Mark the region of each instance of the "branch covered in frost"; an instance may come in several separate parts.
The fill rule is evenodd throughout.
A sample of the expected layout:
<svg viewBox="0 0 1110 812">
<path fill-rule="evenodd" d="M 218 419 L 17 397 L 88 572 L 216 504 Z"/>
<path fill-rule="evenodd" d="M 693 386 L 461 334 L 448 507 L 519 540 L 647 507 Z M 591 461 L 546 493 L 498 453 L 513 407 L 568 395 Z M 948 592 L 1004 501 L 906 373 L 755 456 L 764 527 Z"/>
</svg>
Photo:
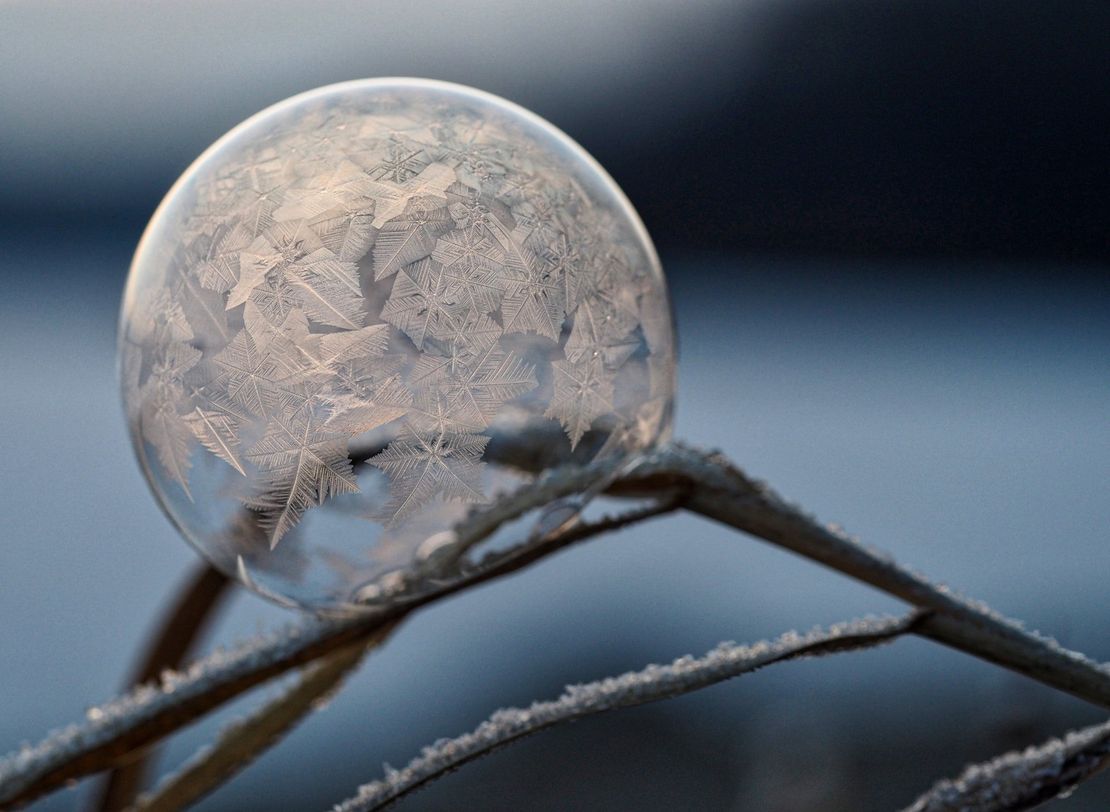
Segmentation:
<svg viewBox="0 0 1110 812">
<path fill-rule="evenodd" d="M 967 767 L 958 778 L 941 780 L 904 812 L 958 812 L 964 810 L 976 810 L 980 812 L 1013 812 L 1030 809 L 1058 797 L 1066 796 L 1082 782 L 1110 766 L 1110 721 L 1066 734 L 1063 739 L 1054 738 L 1041 745 L 1005 754 L 984 763 Z"/>
<path fill-rule="evenodd" d="M 223 730 L 215 743 L 200 750 L 177 771 L 163 779 L 153 791 L 143 795 L 129 808 L 135 812 L 169 812 L 186 807 L 218 787 L 252 762 L 260 755 L 275 744 L 311 711 L 317 708 L 340 688 L 344 680 L 358 665 L 369 650 L 384 639 L 392 628 L 381 629 L 369 643 L 359 643 L 332 653 L 307 668 L 294 685 L 244 718 L 236 721 Z"/>
<path fill-rule="evenodd" d="M 532 703 L 531 707 L 500 709 L 472 731 L 452 739 L 443 739 L 428 747 L 401 770 L 389 770 L 384 778 L 359 788 L 358 794 L 335 807 L 335 812 L 367 812 L 380 809 L 466 763 L 514 741 L 560 723 L 611 710 L 639 705 L 691 692 L 758 669 L 777 662 L 878 646 L 906 633 L 925 615 L 915 612 L 900 618 L 866 618 L 803 634 L 789 632 L 772 641 L 762 641 L 749 646 L 723 642 L 701 658 L 683 657 L 668 665 L 649 665 L 645 669 L 593 682 L 568 686 L 563 694 L 555 700 Z"/>
<path fill-rule="evenodd" d="M 401 579 L 361 616 L 337 620 L 311 620 L 209 656 L 182 673 L 168 673 L 159 685 L 146 685 L 92 712 L 86 723 L 74 725 L 0 760 L 0 808 L 24 803 L 71 780 L 127 762 L 135 753 L 256 685 L 356 641 L 421 606 L 519 568 L 583 538 L 681 506 L 830 567 L 929 612 L 914 628 L 914 632 L 1030 677 L 1104 707 L 1110 707 L 1110 670 L 1041 636 L 897 564 L 892 558 L 807 515 L 718 455 L 670 444 L 615 468 L 612 462 L 549 471 L 516 493 L 474 513 L 456 528 L 454 544 L 416 565 L 410 577 Z M 588 525 L 557 522 L 506 552 L 488 554 L 478 562 L 467 561 L 463 554 L 508 521 L 550 501 L 591 492 L 602 481 L 609 496 L 654 500 L 655 505 L 615 520 Z"/>
<path fill-rule="evenodd" d="M 314 618 L 290 625 L 227 649 L 218 650 L 182 671 L 166 670 L 158 682 L 140 686 L 116 699 L 88 710 L 86 720 L 53 732 L 36 745 L 27 745 L 0 760 L 0 808 L 14 808 L 65 785 L 69 781 L 125 763 L 139 750 L 189 724 L 210 711 L 262 683 L 352 643 L 365 640 L 421 606 L 481 582 L 513 572 L 558 549 L 600 533 L 674 509 L 674 502 L 670 501 L 590 524 L 574 526 L 537 538 L 436 590 L 368 608 L 364 614 L 338 619 Z"/>
<path fill-rule="evenodd" d="M 886 553 L 859 543 L 837 528 L 822 523 L 786 501 L 762 483 L 748 477 L 719 454 L 706 454 L 677 444 L 647 454 L 635 469 L 624 471 L 613 487 L 633 493 L 669 488 L 686 493 L 683 507 L 823 564 L 921 608 L 935 610 L 916 633 L 1017 672 L 1101 706 L 1110 709 L 1110 669 L 1075 652 L 1064 649 L 1053 640 L 1028 631 L 979 602 L 972 601 L 898 564 Z"/>
<path fill-rule="evenodd" d="M 285 627 L 228 650 L 218 650 L 181 672 L 165 671 L 159 682 L 140 686 L 116 699 L 88 710 L 85 721 L 53 732 L 35 746 L 27 745 L 0 761 L 0 806 L 7 808 L 21 805 L 74 779 L 127 762 L 129 755 L 191 722 L 212 709 L 272 677 L 322 656 L 354 639 L 354 623 L 311 621 L 298 625 Z"/>
<path fill-rule="evenodd" d="M 159 624 L 141 649 L 143 653 L 127 688 L 157 680 L 164 670 L 180 668 L 186 662 L 195 643 L 214 619 L 220 606 L 230 593 L 231 580 L 207 563 L 198 562 Z M 149 764 L 157 751 L 151 749 L 109 773 L 100 791 L 99 800 L 94 808 L 104 812 L 115 812 L 128 808 L 143 785 Z"/>
</svg>

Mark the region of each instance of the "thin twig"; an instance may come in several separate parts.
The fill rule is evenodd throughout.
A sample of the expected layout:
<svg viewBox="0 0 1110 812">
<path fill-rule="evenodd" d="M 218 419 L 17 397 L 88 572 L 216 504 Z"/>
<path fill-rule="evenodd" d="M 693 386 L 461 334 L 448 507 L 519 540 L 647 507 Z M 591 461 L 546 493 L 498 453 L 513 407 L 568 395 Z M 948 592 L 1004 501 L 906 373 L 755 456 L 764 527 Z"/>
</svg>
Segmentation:
<svg viewBox="0 0 1110 812">
<path fill-rule="evenodd" d="M 246 717 L 235 722 L 222 732 L 214 744 L 199 751 L 179 770 L 163 779 L 153 791 L 140 797 L 131 808 L 135 812 L 171 812 L 188 806 L 220 786 L 277 743 L 310 712 L 317 708 L 339 689 L 346 678 L 361 662 L 367 653 L 381 643 L 396 626 L 391 624 L 377 631 L 369 641 L 357 643 L 329 654 L 308 667 L 293 686 Z"/>
<path fill-rule="evenodd" d="M 227 651 L 219 651 L 196 662 L 183 672 L 166 672 L 158 683 L 141 686 L 113 701 L 90 709 L 84 722 L 56 731 L 36 746 L 26 746 L 0 762 L 0 808 L 17 807 L 76 778 L 126 763 L 134 752 L 191 723 L 204 714 L 265 681 L 358 640 L 367 633 L 354 621 L 310 622 L 288 626 Z"/>
<path fill-rule="evenodd" d="M 624 466 L 606 493 L 643 499 L 682 493 L 685 507 L 816 561 L 932 612 L 914 632 L 1013 670 L 1104 707 L 1110 707 L 1110 670 L 1041 636 L 902 567 L 885 554 L 862 545 L 791 506 L 762 484 L 747 477 L 722 457 L 673 444 L 647 454 L 633 467 Z M 525 564 L 529 559 L 520 549 L 509 552 L 506 567 L 485 560 L 483 568 L 463 568 L 457 578 L 415 594 L 403 593 L 355 618 L 305 623 L 201 660 L 183 674 L 171 674 L 162 686 L 146 686 L 100 709 L 85 723 L 54 733 L 41 743 L 0 760 L 0 808 L 22 804 L 73 779 L 114 766 L 132 757 L 134 750 L 145 747 L 255 685 L 369 635 L 381 625 L 440 598 L 515 569 L 513 555 Z M 545 500 L 571 494 L 612 473 L 609 464 L 557 470 L 539 478 L 531 488 L 543 488 Z M 465 538 L 467 522 L 488 519 L 494 529 L 507 520 L 505 503 L 498 501 L 463 524 L 458 537 Z"/>
<path fill-rule="evenodd" d="M 859 543 L 837 528 L 826 526 L 780 497 L 765 485 L 748 477 L 719 454 L 708 455 L 683 446 L 673 446 L 647 455 L 637 470 L 625 475 L 623 485 L 630 493 L 667 487 L 688 488 L 685 508 L 809 558 L 921 608 L 935 610 L 915 633 L 1018 672 L 1105 708 L 1110 708 L 1110 669 L 1078 653 L 1065 649 L 1055 641 L 1024 629 L 1021 624 L 899 565 L 888 554 Z"/>
<path fill-rule="evenodd" d="M 206 562 L 195 567 L 180 590 L 177 598 L 143 648 L 140 662 L 127 686 L 137 686 L 156 680 L 164 670 L 180 668 L 196 643 L 213 620 L 218 609 L 229 593 L 233 582 Z M 132 761 L 119 767 L 107 776 L 94 807 L 102 812 L 117 812 L 131 804 L 142 787 L 147 768 L 154 755 L 150 750 L 142 752 Z"/>
<path fill-rule="evenodd" d="M 593 521 L 567 525 L 534 540 L 530 543 L 512 548 L 504 552 L 491 554 L 477 563 L 477 570 L 485 579 L 514 572 L 534 562 L 586 540 L 673 512 L 681 506 L 684 497 L 676 495 L 659 499 L 639 508 L 634 508 L 615 515 L 608 515 Z"/>
<path fill-rule="evenodd" d="M 210 792 L 247 766 L 263 752 L 277 743 L 316 703 L 322 694 L 334 692 L 349 672 L 355 668 L 368 651 L 374 648 L 389 635 L 400 621 L 395 621 L 376 630 L 369 640 L 325 656 L 305 674 L 294 688 L 224 731 L 214 745 L 203 749 L 179 771 L 163 779 L 154 791 L 143 796 L 130 808 L 138 812 L 152 812 L 182 808 Z M 595 521 L 571 526 L 528 549 L 526 554 L 515 559 L 500 557 L 485 573 L 492 576 L 495 569 L 509 571 L 578 541 L 672 511 L 679 505 L 672 499 L 654 503 L 614 516 L 607 516 Z"/>
<path fill-rule="evenodd" d="M 1051 800 L 1069 794 L 1081 783 L 1110 766 L 1110 721 L 1065 734 L 1063 739 L 1054 738 L 1038 746 L 1008 753 L 984 763 L 970 766 L 956 779 L 940 781 L 903 812 L 962 812 L 969 809 L 978 812 L 1014 812 L 1031 809 Z"/>
<path fill-rule="evenodd" d="M 530 555 L 507 554 L 431 592 L 421 593 L 406 601 L 370 607 L 364 615 L 339 619 L 309 619 L 205 657 L 182 672 L 164 672 L 159 683 L 143 685 L 108 703 L 90 709 L 86 721 L 54 732 L 37 745 L 25 747 L 0 761 L 0 809 L 15 808 L 74 779 L 125 763 L 134 751 L 175 732 L 211 710 L 262 683 L 346 645 L 363 640 L 417 608 L 474 585 L 516 571 L 534 561 Z M 562 530 L 557 537 L 563 546 L 583 540 L 588 532 L 602 532 L 614 528 L 611 520 Z M 559 548 L 545 536 L 533 541 L 547 555 Z M 636 518 L 642 519 L 673 509 L 673 502 L 644 512 Z M 490 508 L 508 521 L 517 515 L 497 505 Z"/>
<path fill-rule="evenodd" d="M 752 645 L 722 643 L 701 658 L 683 657 L 668 665 L 650 665 L 642 670 L 584 684 L 569 686 L 558 699 L 533 703 L 529 708 L 510 708 L 497 711 L 474 730 L 452 739 L 443 739 L 430 746 L 401 770 L 388 770 L 384 778 L 361 787 L 355 796 L 335 807 L 335 812 L 369 812 L 382 808 L 468 762 L 519 739 L 555 725 L 601 712 L 644 704 L 691 692 L 778 662 L 799 658 L 868 648 L 887 643 L 908 632 L 924 615 L 916 612 L 899 618 L 861 619 L 805 634 L 789 632 L 772 641 L 762 641 Z"/>
</svg>

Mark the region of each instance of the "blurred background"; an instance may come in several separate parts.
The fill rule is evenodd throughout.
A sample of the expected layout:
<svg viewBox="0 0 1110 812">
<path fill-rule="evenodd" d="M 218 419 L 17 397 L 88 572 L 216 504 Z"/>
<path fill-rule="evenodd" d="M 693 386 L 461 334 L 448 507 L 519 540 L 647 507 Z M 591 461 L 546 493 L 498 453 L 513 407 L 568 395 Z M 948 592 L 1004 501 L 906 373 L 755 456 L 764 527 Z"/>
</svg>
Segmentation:
<svg viewBox="0 0 1110 812">
<path fill-rule="evenodd" d="M 159 512 L 129 451 L 115 383 L 115 318 L 131 252 L 160 197 L 199 152 L 238 121 L 291 94 L 337 80 L 405 74 L 463 82 L 504 96 L 545 116 L 593 153 L 628 193 L 658 245 L 672 287 L 681 343 L 677 436 L 722 450 L 792 499 L 918 568 L 1099 659 L 1110 659 L 1106 586 L 1110 568 L 1110 4 L 835 0 L 468 2 L 56 2 L 0 1 L 0 492 L 0 751 L 16 748 L 117 692 L 141 641 L 196 558 Z M 807 562 L 691 517 L 673 517 L 601 540 L 419 613 L 365 663 L 340 696 L 200 809 L 324 809 L 436 738 L 468 730 L 496 707 L 556 696 L 564 685 L 703 651 L 723 639 L 748 640 L 898 607 L 892 600 Z M 519 743 L 435 784 L 399 809 L 550 809 L 876 810 L 896 808 L 964 765 L 1104 717 L 1078 701 L 924 641 L 906 640 L 870 653 L 779 666 L 691 696 L 578 723 Z M 207 644 L 233 641 L 293 617 L 245 593 L 237 596 Z M 168 770 L 260 698 L 258 693 L 173 740 L 159 764 Z M 1110 807 L 1110 779 L 1101 777 L 1057 805 L 1072 812 Z M 91 794 L 88 782 L 41 802 L 40 809 L 79 808 Z"/>
</svg>

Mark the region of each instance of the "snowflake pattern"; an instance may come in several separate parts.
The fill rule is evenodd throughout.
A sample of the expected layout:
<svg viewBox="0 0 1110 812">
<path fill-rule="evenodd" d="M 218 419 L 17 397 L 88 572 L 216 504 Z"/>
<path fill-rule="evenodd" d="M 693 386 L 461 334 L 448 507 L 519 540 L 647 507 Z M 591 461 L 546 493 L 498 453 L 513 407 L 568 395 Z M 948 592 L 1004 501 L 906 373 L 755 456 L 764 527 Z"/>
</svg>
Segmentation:
<svg viewBox="0 0 1110 812">
<path fill-rule="evenodd" d="M 356 439 L 385 431 L 375 452 L 361 457 L 388 480 L 388 491 L 373 518 L 393 527 L 403 524 L 430 502 L 481 503 L 489 498 L 482 483 L 490 434 L 506 409 L 559 423 L 571 452 L 593 431 L 607 448 L 615 435 L 648 439 L 662 427 L 674 365 L 665 292 L 639 235 L 620 219 L 617 201 L 590 192 L 561 153 L 506 115 L 449 95 L 380 92 L 367 99 L 319 102 L 285 117 L 202 169 L 174 216 L 174 251 L 159 256 L 125 312 L 123 381 L 130 420 L 166 478 L 189 495 L 189 477 L 199 452 L 209 454 L 246 483 L 237 493 L 275 547 L 315 505 L 360 488 L 353 458 Z M 651 391 L 621 401 L 618 381 L 633 359 L 644 366 Z"/>
</svg>

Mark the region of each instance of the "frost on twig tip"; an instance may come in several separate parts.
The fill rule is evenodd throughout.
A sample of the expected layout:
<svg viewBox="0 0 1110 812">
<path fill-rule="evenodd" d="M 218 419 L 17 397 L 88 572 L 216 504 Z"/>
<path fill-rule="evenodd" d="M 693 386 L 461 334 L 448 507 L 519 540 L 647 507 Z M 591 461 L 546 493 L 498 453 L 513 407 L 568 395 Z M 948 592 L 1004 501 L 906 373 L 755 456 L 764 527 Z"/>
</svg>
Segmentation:
<svg viewBox="0 0 1110 812">
<path fill-rule="evenodd" d="M 361 787 L 355 796 L 335 807 L 335 812 L 364 812 L 379 809 L 467 762 L 518 739 L 559 723 L 614 709 L 638 705 L 690 692 L 785 660 L 870 647 L 886 643 L 909 631 L 921 615 L 913 613 L 899 618 L 864 618 L 807 633 L 788 632 L 774 640 L 745 645 L 724 642 L 700 658 L 685 656 L 668 665 L 650 665 L 639 671 L 568 687 L 558 699 L 533 703 L 530 707 L 501 709 L 472 731 L 452 739 L 443 739 L 428 747 L 402 770 L 389 770 L 384 778 Z"/>
<path fill-rule="evenodd" d="M 1008 812 L 1031 809 L 1054 798 L 1067 796 L 1083 781 L 1110 766 L 1110 722 L 1104 722 L 1020 751 L 1009 752 L 984 763 L 968 766 L 958 778 L 941 780 L 909 807 L 904 812 L 956 812 L 960 810 L 975 810 L 979 812 Z"/>
</svg>

